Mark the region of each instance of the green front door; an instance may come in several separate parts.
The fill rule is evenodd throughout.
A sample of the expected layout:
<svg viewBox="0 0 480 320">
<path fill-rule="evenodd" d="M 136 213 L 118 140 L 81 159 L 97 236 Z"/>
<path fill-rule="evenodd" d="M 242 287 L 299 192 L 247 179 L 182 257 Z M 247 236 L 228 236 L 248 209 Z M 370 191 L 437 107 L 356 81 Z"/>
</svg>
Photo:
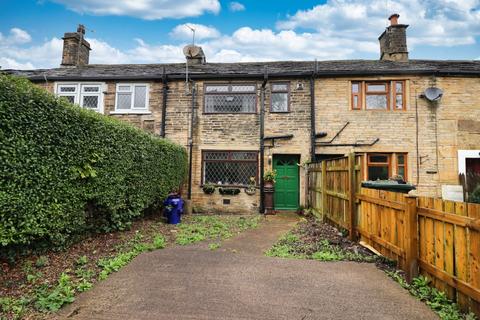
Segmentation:
<svg viewBox="0 0 480 320">
<path fill-rule="evenodd" d="M 293 155 L 274 155 L 273 160 L 273 167 L 277 174 L 274 192 L 274 206 L 275 210 L 297 210 L 299 203 L 299 168 L 297 164 L 300 157 Z"/>
</svg>

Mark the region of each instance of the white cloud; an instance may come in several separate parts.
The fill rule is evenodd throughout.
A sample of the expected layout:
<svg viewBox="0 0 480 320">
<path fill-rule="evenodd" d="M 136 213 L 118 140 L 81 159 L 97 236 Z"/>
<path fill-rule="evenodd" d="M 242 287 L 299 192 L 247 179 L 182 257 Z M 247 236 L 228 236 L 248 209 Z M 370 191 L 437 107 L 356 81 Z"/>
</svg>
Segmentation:
<svg viewBox="0 0 480 320">
<path fill-rule="evenodd" d="M 1 34 L 0 32 L 0 45 L 8 45 L 23 44 L 27 43 L 31 41 L 31 37 L 28 32 L 19 28 L 12 28 L 7 36 L 3 36 L 2 32 Z"/>
<path fill-rule="evenodd" d="M 215 27 L 196 24 L 191 24 L 196 30 L 196 38 L 203 49 L 209 62 L 261 61 L 274 60 L 326 60 L 360 58 L 377 58 L 379 51 L 378 37 L 386 25 L 386 10 L 384 0 L 328 0 L 325 4 L 316 6 L 309 10 L 300 11 L 277 23 L 277 30 L 267 29 L 257 29 L 246 26 L 240 28 L 229 34 L 221 34 Z M 443 47 L 474 44 L 480 33 L 480 0 L 463 0 L 462 2 L 450 0 L 399 0 L 389 8 L 389 12 L 397 12 L 401 14 L 400 23 L 411 24 L 407 31 L 410 53 L 418 46 L 425 45 Z M 185 61 L 182 51 L 183 46 L 191 42 L 191 32 L 184 23 L 175 27 L 170 34 L 175 39 L 174 43 L 151 44 L 141 38 L 133 39 L 130 49 L 118 49 L 104 40 L 93 38 L 87 39 L 91 44 L 90 63 L 168 63 Z M 12 28 L 9 34 L 5 35 L 0 34 L 0 65 L 4 68 L 28 68 L 59 67 L 61 58 L 62 39 L 53 38 L 39 45 L 29 45 L 31 38 L 28 33 L 18 28 Z M 435 52 L 432 52 L 430 58 L 435 59 Z"/>
<path fill-rule="evenodd" d="M 230 11 L 234 12 L 243 11 L 245 10 L 245 6 L 243 4 L 239 2 L 233 1 L 234 2 L 230 2 L 229 7 Z"/>
<path fill-rule="evenodd" d="M 400 23 L 409 24 L 408 35 L 409 45 L 413 47 L 417 45 L 448 46 L 465 45 L 475 43 L 475 36 L 480 35 L 480 0 L 472 0 L 455 1 L 449 0 L 401 0 L 390 2 L 387 10 L 384 0 L 329 0 L 324 4 L 318 5 L 308 10 L 301 10 L 284 20 L 277 23 L 277 28 L 284 30 L 295 30 L 301 28 L 311 29 L 321 34 L 342 39 L 359 39 L 363 40 L 374 39 L 387 24 L 387 13 L 401 13 Z"/>
<path fill-rule="evenodd" d="M 34 69 L 34 67 L 30 62 L 22 63 L 10 58 L 2 57 L 0 57 L 0 67 L 3 69 Z"/>
<path fill-rule="evenodd" d="M 200 16 L 205 13 L 212 13 L 217 14 L 220 10 L 221 6 L 219 0 L 50 0 L 64 5 L 71 10 L 81 13 L 100 15 L 106 15 L 129 16 L 140 18 L 148 20 L 153 20 L 169 18 L 180 18 Z"/>
<path fill-rule="evenodd" d="M 170 34 L 170 36 L 176 39 L 183 40 L 192 40 L 192 30 L 189 28 L 193 28 L 195 31 L 195 39 L 201 40 L 204 39 L 218 38 L 220 35 L 219 31 L 213 27 L 199 24 L 185 23 L 187 24 L 182 24 L 178 25 L 174 28 Z"/>
</svg>

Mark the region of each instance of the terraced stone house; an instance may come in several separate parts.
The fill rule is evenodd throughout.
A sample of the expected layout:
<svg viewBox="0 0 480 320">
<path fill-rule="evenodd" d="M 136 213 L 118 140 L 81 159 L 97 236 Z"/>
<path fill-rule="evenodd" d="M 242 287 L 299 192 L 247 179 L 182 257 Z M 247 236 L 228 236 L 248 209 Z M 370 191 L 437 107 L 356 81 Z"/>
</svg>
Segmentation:
<svg viewBox="0 0 480 320">
<path fill-rule="evenodd" d="M 84 28 L 80 25 L 77 32 L 65 33 L 62 61 L 60 68 L 21 71 L 12 69 L 7 72 L 26 77 L 45 89 L 82 107 L 127 121 L 147 131 L 185 146 L 189 152 L 191 163 L 189 180 L 185 187 L 185 197 L 191 198 L 195 211 L 212 210 L 240 213 L 264 211 L 259 190 L 253 196 L 243 192 L 252 176 L 257 187 L 262 185 L 260 177 L 265 170 L 273 168 L 278 171 L 274 200 L 276 210 L 295 210 L 306 201 L 306 173 L 302 164 L 340 156 L 352 152 L 363 154 L 363 180 L 385 179 L 397 175 L 414 184 L 421 195 L 440 196 L 442 185 L 459 185 L 459 173 L 480 172 L 480 61 L 409 60 L 406 42 L 406 25 L 398 24 L 398 15 L 391 15 L 391 25 L 379 36 L 380 60 L 300 61 L 237 63 L 209 63 L 200 47 L 188 46 L 185 50 L 185 63 L 167 64 L 138 64 L 108 65 L 89 64 L 90 45 L 84 38 Z M 242 190 L 239 195 L 205 194 L 201 188 L 206 183 L 237 187 Z M 436 97 L 424 97 L 428 88 L 441 88 Z"/>
</svg>

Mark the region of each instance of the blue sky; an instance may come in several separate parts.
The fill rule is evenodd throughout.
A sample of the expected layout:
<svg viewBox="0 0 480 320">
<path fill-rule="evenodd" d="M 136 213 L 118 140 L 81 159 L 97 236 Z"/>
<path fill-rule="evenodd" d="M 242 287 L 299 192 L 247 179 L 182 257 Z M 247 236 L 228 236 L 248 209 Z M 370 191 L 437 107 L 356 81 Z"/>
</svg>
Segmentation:
<svg viewBox="0 0 480 320">
<path fill-rule="evenodd" d="M 388 23 L 387 18 L 390 13 L 399 12 L 401 23 L 409 24 L 408 33 L 408 43 L 411 58 L 424 59 L 480 59 L 480 0 L 325 0 L 321 1 L 253 0 L 224 1 L 220 0 L 0 0 L 0 65 L 3 69 L 12 68 L 26 69 L 35 68 L 56 67 L 60 64 L 63 33 L 74 31 L 78 23 L 85 24 L 89 31 L 86 36 L 92 45 L 91 63 L 155 63 L 183 61 L 182 47 L 191 41 L 191 33 L 186 25 L 196 28 L 197 44 L 201 45 L 206 53 L 208 62 L 295 60 L 378 59 L 378 37 Z"/>
</svg>

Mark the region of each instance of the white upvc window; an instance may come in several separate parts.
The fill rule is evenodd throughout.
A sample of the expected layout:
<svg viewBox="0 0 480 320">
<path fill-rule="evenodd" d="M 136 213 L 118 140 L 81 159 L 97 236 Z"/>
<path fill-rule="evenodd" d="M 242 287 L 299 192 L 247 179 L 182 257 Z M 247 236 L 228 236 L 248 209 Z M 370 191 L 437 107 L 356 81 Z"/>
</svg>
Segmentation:
<svg viewBox="0 0 480 320">
<path fill-rule="evenodd" d="M 103 92 L 105 87 L 105 83 L 89 83 L 85 82 L 77 83 L 70 82 L 66 83 L 56 83 L 55 92 L 57 96 L 62 97 L 69 101 L 71 103 L 79 105 L 80 107 L 96 111 L 96 112 L 103 113 L 104 108 L 103 101 Z"/>
<path fill-rule="evenodd" d="M 115 111 L 112 113 L 129 113 L 140 114 L 149 113 L 149 84 L 141 83 L 117 83 L 116 88 Z"/>
</svg>

